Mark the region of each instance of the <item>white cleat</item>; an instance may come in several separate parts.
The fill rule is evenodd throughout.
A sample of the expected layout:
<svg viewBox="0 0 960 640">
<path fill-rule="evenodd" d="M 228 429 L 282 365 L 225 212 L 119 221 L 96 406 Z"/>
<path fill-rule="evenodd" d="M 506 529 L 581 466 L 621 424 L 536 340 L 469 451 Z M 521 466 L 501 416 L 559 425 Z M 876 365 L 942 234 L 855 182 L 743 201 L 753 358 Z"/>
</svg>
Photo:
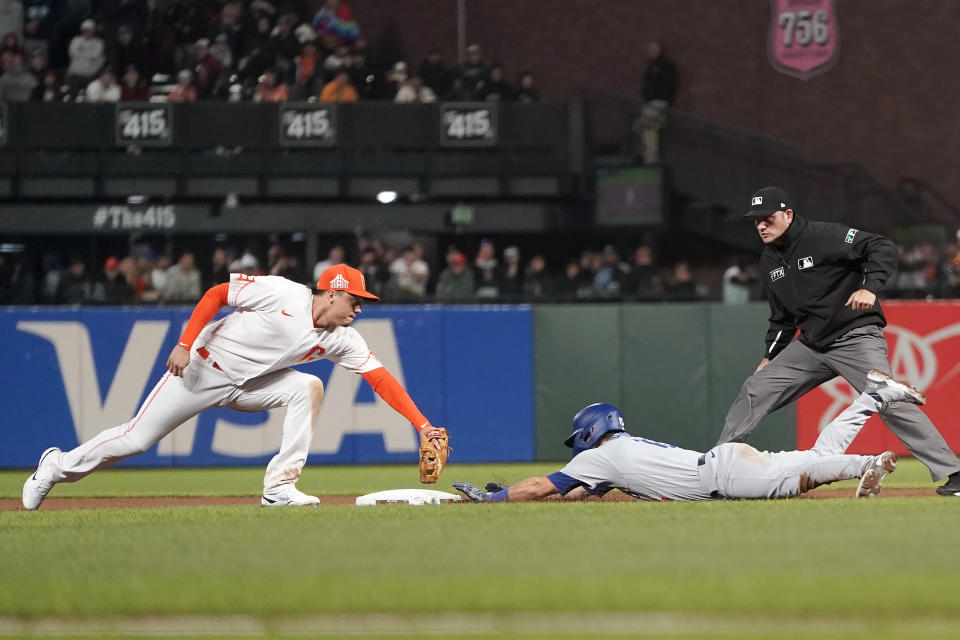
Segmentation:
<svg viewBox="0 0 960 640">
<path fill-rule="evenodd" d="M 264 492 L 260 503 L 264 506 L 316 506 L 320 504 L 319 498 L 315 496 L 305 494 L 297 489 L 294 485 L 288 484 L 280 487 L 269 492 Z"/>
<path fill-rule="evenodd" d="M 879 494 L 882 487 L 882 482 L 884 478 L 895 470 L 897 465 L 898 459 L 897 455 L 891 451 L 886 451 L 878 456 L 874 457 L 872 461 L 868 462 L 862 475 L 855 494 L 856 498 L 874 497 Z"/>
<path fill-rule="evenodd" d="M 25 481 L 22 491 L 22 504 L 26 510 L 37 510 L 55 483 L 53 479 L 52 467 L 55 463 L 55 456 L 51 456 L 52 453 L 61 453 L 60 448 L 52 447 L 44 451 L 39 460 L 37 470 Z"/>
<path fill-rule="evenodd" d="M 868 372 L 865 392 L 881 402 L 883 408 L 893 403 L 909 403 L 923 406 L 926 402 L 926 396 L 910 385 L 896 380 L 886 372 L 875 369 Z"/>
</svg>

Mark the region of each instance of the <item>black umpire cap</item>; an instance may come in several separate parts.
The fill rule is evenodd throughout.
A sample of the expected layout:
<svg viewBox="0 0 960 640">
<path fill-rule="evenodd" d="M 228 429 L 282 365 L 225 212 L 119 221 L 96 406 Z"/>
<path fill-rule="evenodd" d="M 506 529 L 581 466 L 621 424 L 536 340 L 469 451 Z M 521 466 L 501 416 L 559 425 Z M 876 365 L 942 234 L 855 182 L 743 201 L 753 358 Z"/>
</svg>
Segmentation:
<svg viewBox="0 0 960 640">
<path fill-rule="evenodd" d="M 793 209 L 792 201 L 789 195 L 781 188 L 774 186 L 769 186 L 759 190 L 752 195 L 751 202 L 751 208 L 741 217 L 746 218 L 751 218 L 766 217 L 778 211 L 784 211 L 788 209 Z"/>
</svg>

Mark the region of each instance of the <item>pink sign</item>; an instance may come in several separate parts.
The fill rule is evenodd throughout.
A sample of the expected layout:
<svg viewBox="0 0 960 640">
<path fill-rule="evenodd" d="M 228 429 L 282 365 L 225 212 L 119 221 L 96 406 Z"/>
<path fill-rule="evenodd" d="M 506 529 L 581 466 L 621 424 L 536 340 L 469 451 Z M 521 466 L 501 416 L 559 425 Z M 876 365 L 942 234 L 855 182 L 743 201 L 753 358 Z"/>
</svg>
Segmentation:
<svg viewBox="0 0 960 640">
<path fill-rule="evenodd" d="M 771 19 L 768 38 L 768 54 L 772 66 L 780 72 L 806 80 L 828 70 L 835 62 L 839 53 L 839 28 L 834 0 L 771 0 Z"/>
</svg>

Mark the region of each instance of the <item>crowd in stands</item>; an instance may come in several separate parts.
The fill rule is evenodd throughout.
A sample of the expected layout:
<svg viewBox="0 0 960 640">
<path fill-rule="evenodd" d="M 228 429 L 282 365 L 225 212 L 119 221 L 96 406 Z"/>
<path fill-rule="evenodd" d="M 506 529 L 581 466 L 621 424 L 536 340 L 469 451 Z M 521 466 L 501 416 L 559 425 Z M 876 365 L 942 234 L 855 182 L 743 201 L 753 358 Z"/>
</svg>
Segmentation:
<svg viewBox="0 0 960 640">
<path fill-rule="evenodd" d="M 657 242 L 641 240 L 623 252 L 611 245 L 582 250 L 574 255 L 543 251 L 549 242 L 498 242 L 490 238 L 464 239 L 441 248 L 434 238 L 417 239 L 407 234 L 403 242 L 389 242 L 359 232 L 353 240 L 325 248 L 325 257 L 310 270 L 303 264 L 301 248 L 272 241 L 263 252 L 248 247 L 219 245 L 210 252 L 155 253 L 148 244 L 135 245 L 128 256 L 109 255 L 96 265 L 76 254 L 65 258 L 53 249 L 32 257 L 25 253 L 0 253 L 0 304 L 193 304 L 208 287 L 227 281 L 232 271 L 252 275 L 278 275 L 312 286 L 326 266 L 347 261 L 365 274 L 367 288 L 389 303 L 419 302 L 482 303 L 486 302 L 665 301 L 719 301 L 734 304 L 763 299 L 762 280 L 757 276 L 755 255 L 732 256 L 727 264 L 715 258 L 698 262 L 658 259 Z M 947 243 L 941 251 L 928 241 L 901 248 L 900 268 L 882 296 L 889 298 L 960 297 L 960 253 L 957 242 Z"/>
<path fill-rule="evenodd" d="M 394 100 L 398 102 L 431 102 L 441 100 L 494 100 L 530 102 L 540 100 L 532 72 L 523 70 L 512 84 L 502 63 L 486 60 L 478 44 L 468 46 L 463 64 L 451 65 L 434 49 L 415 69 L 404 60 L 390 59 L 387 45 L 376 56 L 345 0 L 83 0 L 67 3 L 56 0 L 0 0 L 0 99 L 8 102 L 39 101 L 81 101 L 85 102 L 152 101 L 189 102 L 203 100 L 279 102 L 287 100 L 341 102 L 364 100 Z"/>
</svg>

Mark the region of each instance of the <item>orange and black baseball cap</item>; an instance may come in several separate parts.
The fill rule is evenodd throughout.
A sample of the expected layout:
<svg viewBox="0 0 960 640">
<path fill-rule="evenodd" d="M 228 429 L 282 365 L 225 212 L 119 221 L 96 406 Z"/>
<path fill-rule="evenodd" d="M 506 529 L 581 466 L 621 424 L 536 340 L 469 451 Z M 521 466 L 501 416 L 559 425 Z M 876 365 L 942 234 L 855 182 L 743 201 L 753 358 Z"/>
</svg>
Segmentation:
<svg viewBox="0 0 960 640">
<path fill-rule="evenodd" d="M 790 196 L 781 188 L 774 186 L 769 186 L 755 192 L 751 198 L 751 207 L 743 216 L 743 218 L 759 218 L 766 217 L 778 211 L 784 211 L 788 209 L 794 209 Z"/>
<path fill-rule="evenodd" d="M 375 300 L 380 299 L 366 290 L 364 276 L 360 271 L 345 264 L 338 264 L 329 267 L 322 272 L 317 283 L 317 290 L 330 290 L 343 291 L 358 297 Z"/>
</svg>

